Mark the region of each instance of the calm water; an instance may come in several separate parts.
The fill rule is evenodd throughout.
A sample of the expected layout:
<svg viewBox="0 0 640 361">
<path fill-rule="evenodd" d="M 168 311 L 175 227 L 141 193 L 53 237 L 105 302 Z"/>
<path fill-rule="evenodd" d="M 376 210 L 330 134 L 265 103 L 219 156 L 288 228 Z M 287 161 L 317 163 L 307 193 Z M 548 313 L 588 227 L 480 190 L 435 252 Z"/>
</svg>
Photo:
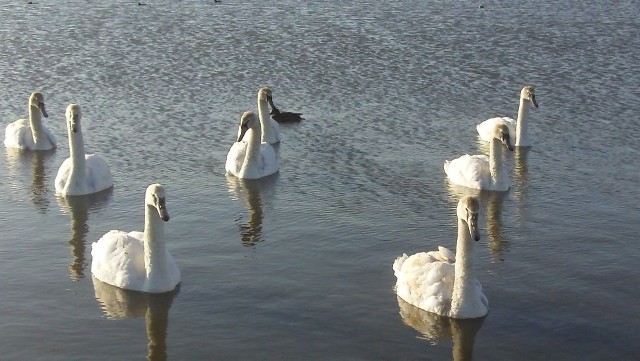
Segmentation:
<svg viewBox="0 0 640 361">
<path fill-rule="evenodd" d="M 473 1 L 225 1 L 218 5 L 203 0 L 151 1 L 144 8 L 124 1 L 39 0 L 34 6 L 12 1 L 0 5 L 0 119 L 4 124 L 26 115 L 28 94 L 42 90 L 50 116 L 45 123 L 58 136 L 59 148 L 53 152 L 23 153 L 5 149 L 0 161 L 0 359 L 13 360 L 327 360 L 470 360 L 513 360 L 640 360 L 640 267 L 640 189 L 640 77 L 639 54 L 640 8 L 637 1 L 591 1 L 588 5 L 567 0 L 539 2 L 487 1 L 485 10 Z M 478 244 L 478 276 L 490 301 L 490 315 L 478 322 L 451 322 L 420 311 L 396 299 L 391 265 L 396 255 L 454 245 L 456 228 L 453 210 L 463 190 L 448 185 L 442 167 L 444 159 L 485 150 L 478 142 L 474 124 L 495 115 L 516 116 L 519 91 L 524 84 L 535 84 L 540 108 L 529 113 L 534 148 L 507 155 L 513 187 L 507 194 L 481 194 L 482 239 Z M 169 295 L 152 296 L 122 291 L 91 280 L 89 245 L 110 229 L 142 230 L 144 189 L 153 181 L 166 184 L 171 221 L 167 225 L 170 249 L 184 276 L 179 290 Z M 248 184 L 224 177 L 224 161 L 243 111 L 256 108 L 257 89 L 266 83 L 273 88 L 275 103 L 283 110 L 302 111 L 307 119 L 302 124 L 282 127 L 281 170 L 277 176 Z M 112 192 L 72 200 L 56 197 L 53 182 L 59 165 L 69 155 L 63 111 L 70 102 L 82 104 L 85 142 L 89 151 L 102 154 L 110 164 L 116 184 Z"/>
</svg>

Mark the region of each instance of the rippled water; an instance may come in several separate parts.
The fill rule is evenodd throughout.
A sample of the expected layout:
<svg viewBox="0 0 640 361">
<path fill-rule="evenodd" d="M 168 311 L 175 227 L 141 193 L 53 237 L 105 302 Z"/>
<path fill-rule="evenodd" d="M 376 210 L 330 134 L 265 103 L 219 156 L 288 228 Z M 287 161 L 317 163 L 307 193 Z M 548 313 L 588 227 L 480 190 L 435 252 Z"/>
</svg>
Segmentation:
<svg viewBox="0 0 640 361">
<path fill-rule="evenodd" d="M 525 2 L 491 1 L 479 10 L 477 2 L 404 1 L 272 2 L 149 1 L 146 7 L 123 1 L 38 1 L 34 6 L 15 2 L 0 5 L 0 118 L 5 124 L 25 115 L 30 92 L 42 90 L 50 117 L 45 122 L 60 140 L 57 151 L 28 153 L 5 150 L 0 159 L 0 351 L 6 360 L 220 359 L 411 360 L 494 360 L 628 360 L 640 358 L 639 249 L 637 245 L 640 191 L 640 105 L 638 51 L 639 8 L 636 1 L 575 3 L 571 1 Z M 529 113 L 534 147 L 507 155 L 513 186 L 507 194 L 480 194 L 482 235 L 478 250 L 478 272 L 492 309 L 480 322 L 457 322 L 424 313 L 395 298 L 391 265 L 397 255 L 455 245 L 454 207 L 464 190 L 447 184 L 442 168 L 443 160 L 487 149 L 476 140 L 475 124 L 494 115 L 516 116 L 519 89 L 526 84 L 534 84 L 540 108 Z M 110 229 L 142 230 L 144 188 L 154 181 L 167 185 L 169 248 L 183 273 L 181 287 L 170 295 L 152 296 L 122 291 L 91 280 L 89 245 Z M 243 111 L 256 108 L 257 89 L 267 83 L 273 90 L 275 103 L 283 110 L 304 112 L 305 122 L 282 127 L 281 170 L 277 176 L 247 184 L 224 177 L 224 161 Z M 72 200 L 56 197 L 52 180 L 68 153 L 63 109 L 71 102 L 82 104 L 85 147 L 109 160 L 116 186 L 111 192 Z"/>
</svg>

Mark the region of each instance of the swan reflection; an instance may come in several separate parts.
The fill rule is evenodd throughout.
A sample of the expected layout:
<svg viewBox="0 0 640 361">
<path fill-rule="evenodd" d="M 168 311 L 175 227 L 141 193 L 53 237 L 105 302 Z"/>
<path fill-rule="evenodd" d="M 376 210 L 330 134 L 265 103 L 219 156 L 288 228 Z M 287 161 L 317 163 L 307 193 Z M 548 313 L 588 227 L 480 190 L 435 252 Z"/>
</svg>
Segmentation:
<svg viewBox="0 0 640 361">
<path fill-rule="evenodd" d="M 454 361 L 469 361 L 473 359 L 473 349 L 476 336 L 481 327 L 485 317 L 470 319 L 457 319 L 440 316 L 436 314 L 422 310 L 406 302 L 399 297 L 397 297 L 400 315 L 404 323 L 419 332 L 423 338 L 427 339 L 433 346 L 442 342 L 452 342 L 452 352 Z"/>
<path fill-rule="evenodd" d="M 451 184 L 447 184 L 450 196 L 450 200 L 455 206 L 460 198 L 469 195 L 477 197 L 479 201 L 481 208 L 485 209 L 487 228 L 487 242 L 493 261 L 495 262 L 504 260 L 504 255 L 508 248 L 508 244 L 503 235 L 502 209 L 504 201 L 508 196 L 509 192 L 496 192 L 476 190 Z"/>
<path fill-rule="evenodd" d="M 73 258 L 69 266 L 70 276 L 72 280 L 78 280 L 84 277 L 84 271 L 87 264 L 85 260 L 85 244 L 86 238 L 89 228 L 87 223 L 90 211 L 92 212 L 104 208 L 111 198 L 113 189 L 109 189 L 105 191 L 83 196 L 58 196 L 57 198 L 59 205 L 63 212 L 70 214 L 72 235 L 68 242 L 71 247 L 71 251 Z"/>
<path fill-rule="evenodd" d="M 172 304 L 173 300 L 179 292 L 179 285 L 173 291 L 164 293 L 155 294 L 126 290 L 109 285 L 98 280 L 92 276 L 96 300 L 100 303 L 102 311 L 109 319 L 123 319 L 145 317 L 146 329 L 148 341 L 148 353 L 147 360 L 153 361 L 167 360 L 167 346 L 166 339 L 168 326 L 169 310 Z"/>
<path fill-rule="evenodd" d="M 528 168 L 527 161 L 528 155 L 531 149 L 527 147 L 517 147 L 514 152 L 514 161 L 515 165 L 514 172 L 514 195 L 517 200 L 522 201 L 528 188 L 529 177 L 528 172 Z"/>
<path fill-rule="evenodd" d="M 31 173 L 32 181 L 29 189 L 31 196 L 31 200 L 40 213 L 44 214 L 47 210 L 50 202 L 47 196 L 49 192 L 48 186 L 50 177 L 46 170 L 46 162 L 55 154 L 55 150 L 39 151 L 25 151 L 20 149 L 10 148 L 5 148 L 8 169 L 12 179 L 17 180 L 22 178 L 20 175 L 26 167 L 31 166 L 32 171 Z M 20 183 L 12 186 L 13 189 L 17 188 L 24 189 L 24 185 Z"/>
<path fill-rule="evenodd" d="M 248 219 L 243 223 L 244 215 L 240 215 L 236 220 L 239 227 L 242 244 L 247 247 L 251 247 L 264 240 L 262 231 L 264 199 L 268 197 L 273 190 L 275 182 L 277 178 L 277 174 L 272 176 L 254 180 L 248 179 L 241 179 L 234 177 L 227 177 L 227 181 L 228 189 L 232 199 L 239 199 L 243 200 L 247 208 L 247 213 Z"/>
</svg>

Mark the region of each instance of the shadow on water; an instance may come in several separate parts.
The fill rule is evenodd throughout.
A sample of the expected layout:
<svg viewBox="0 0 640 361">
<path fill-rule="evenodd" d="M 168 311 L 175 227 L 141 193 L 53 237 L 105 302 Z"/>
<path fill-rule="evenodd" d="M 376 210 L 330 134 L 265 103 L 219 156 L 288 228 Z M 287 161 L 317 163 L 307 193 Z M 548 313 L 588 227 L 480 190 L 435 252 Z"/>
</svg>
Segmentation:
<svg viewBox="0 0 640 361">
<path fill-rule="evenodd" d="M 508 241 L 504 238 L 503 233 L 502 210 L 505 198 L 507 198 L 509 192 L 505 192 L 487 191 L 472 189 L 448 183 L 447 187 L 450 197 L 450 201 L 454 210 L 460 198 L 468 195 L 475 196 L 478 200 L 486 218 L 487 226 L 487 242 L 492 258 L 494 262 L 500 261 L 504 261 L 504 257 L 509 245 Z"/>
<path fill-rule="evenodd" d="M 473 358 L 473 350 L 476 336 L 484 321 L 485 317 L 470 319 L 457 319 L 444 317 L 430 312 L 425 311 L 406 302 L 399 297 L 397 297 L 399 308 L 399 312 L 403 322 L 414 329 L 421 334 L 421 338 L 428 340 L 432 345 L 436 345 L 442 342 L 452 342 L 452 360 L 457 361 L 471 361 Z"/>
<path fill-rule="evenodd" d="M 148 341 L 148 354 L 147 359 L 150 361 L 162 361 L 167 360 L 167 344 L 166 340 L 168 327 L 169 311 L 174 298 L 179 294 L 179 284 L 175 290 L 169 292 L 157 294 L 126 290 L 109 285 L 92 276 L 96 299 L 99 303 L 104 314 L 110 319 L 127 319 L 132 318 L 145 317 L 146 330 Z"/>
<path fill-rule="evenodd" d="M 73 258 L 69 266 L 70 274 L 71 279 L 76 281 L 84 277 L 84 271 L 87 264 L 85 260 L 86 236 L 89 230 L 88 222 L 89 214 L 102 209 L 109 203 L 113 193 L 113 187 L 100 192 L 87 195 L 77 196 L 63 196 L 59 195 L 56 197 L 63 213 L 68 213 L 71 217 L 71 225 L 72 235 L 68 242 L 71 247 L 71 251 Z"/>
<path fill-rule="evenodd" d="M 527 160 L 531 147 L 515 147 L 514 152 L 514 179 L 512 187 L 514 188 L 514 195 L 517 200 L 521 202 L 525 197 L 528 190 L 529 177 Z"/>
<path fill-rule="evenodd" d="M 20 178 L 20 176 L 26 167 L 31 166 L 32 174 L 32 181 L 29 190 L 31 194 L 31 201 L 39 212 L 43 214 L 47 212 L 50 202 L 47 196 L 49 192 L 48 184 L 53 183 L 49 181 L 50 176 L 47 172 L 47 162 L 55 153 L 55 149 L 43 151 L 25 151 L 20 149 L 10 148 L 5 148 L 5 152 L 8 166 L 9 174 L 17 183 Z M 15 184 L 11 187 L 22 189 L 22 184 Z"/>
<path fill-rule="evenodd" d="M 263 208 L 265 204 L 265 199 L 271 198 L 279 174 L 275 174 L 271 176 L 254 180 L 241 179 L 231 176 L 227 176 L 227 186 L 232 199 L 238 199 L 243 200 L 247 209 L 247 215 L 248 219 L 244 221 L 245 215 L 241 213 L 235 221 L 238 225 L 242 244 L 247 247 L 252 247 L 259 243 L 264 241 L 263 230 Z"/>
</svg>

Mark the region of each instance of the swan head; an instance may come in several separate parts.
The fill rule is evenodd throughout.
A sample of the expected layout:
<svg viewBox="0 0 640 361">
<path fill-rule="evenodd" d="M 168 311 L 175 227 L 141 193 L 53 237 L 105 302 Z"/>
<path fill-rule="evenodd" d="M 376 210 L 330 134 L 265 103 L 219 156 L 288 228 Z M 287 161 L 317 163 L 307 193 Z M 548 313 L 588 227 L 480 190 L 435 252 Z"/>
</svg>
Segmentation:
<svg viewBox="0 0 640 361">
<path fill-rule="evenodd" d="M 66 110 L 66 118 L 68 127 L 73 133 L 77 133 L 80 129 L 80 125 L 81 111 L 79 104 L 70 104 Z"/>
<path fill-rule="evenodd" d="M 509 131 L 508 127 L 504 124 L 497 124 L 494 130 L 494 138 L 498 139 L 499 140 L 511 151 L 514 149 L 512 144 L 511 143 Z"/>
<path fill-rule="evenodd" d="M 260 134 L 260 123 L 259 119 L 254 112 L 250 111 L 245 111 L 241 117 L 240 126 L 240 133 L 238 137 L 237 142 L 241 141 L 248 130 L 251 129 L 257 130 L 256 134 Z"/>
<path fill-rule="evenodd" d="M 48 113 L 46 111 L 43 94 L 39 92 L 33 92 L 30 97 L 29 101 L 30 105 L 39 109 L 44 117 L 46 118 L 48 117 Z"/>
<path fill-rule="evenodd" d="M 479 202 L 476 197 L 470 196 L 466 196 L 461 198 L 458 204 L 457 209 L 457 214 L 458 218 L 466 222 L 471 236 L 474 241 L 478 241 L 480 238 L 478 223 Z"/>
<path fill-rule="evenodd" d="M 156 209 L 160 218 L 164 221 L 169 221 L 170 216 L 166 207 L 166 203 L 165 192 L 164 186 L 157 184 L 152 184 L 147 188 L 145 198 L 145 202 L 147 206 L 152 207 Z"/>
<path fill-rule="evenodd" d="M 266 86 L 264 86 L 260 88 L 258 92 L 258 100 L 261 101 L 269 101 L 271 104 L 272 100 L 272 92 L 270 88 Z"/>
<path fill-rule="evenodd" d="M 530 85 L 526 85 L 521 91 L 521 99 L 523 100 L 530 101 L 534 107 L 538 108 L 538 104 L 535 97 L 534 87 Z"/>
</svg>

